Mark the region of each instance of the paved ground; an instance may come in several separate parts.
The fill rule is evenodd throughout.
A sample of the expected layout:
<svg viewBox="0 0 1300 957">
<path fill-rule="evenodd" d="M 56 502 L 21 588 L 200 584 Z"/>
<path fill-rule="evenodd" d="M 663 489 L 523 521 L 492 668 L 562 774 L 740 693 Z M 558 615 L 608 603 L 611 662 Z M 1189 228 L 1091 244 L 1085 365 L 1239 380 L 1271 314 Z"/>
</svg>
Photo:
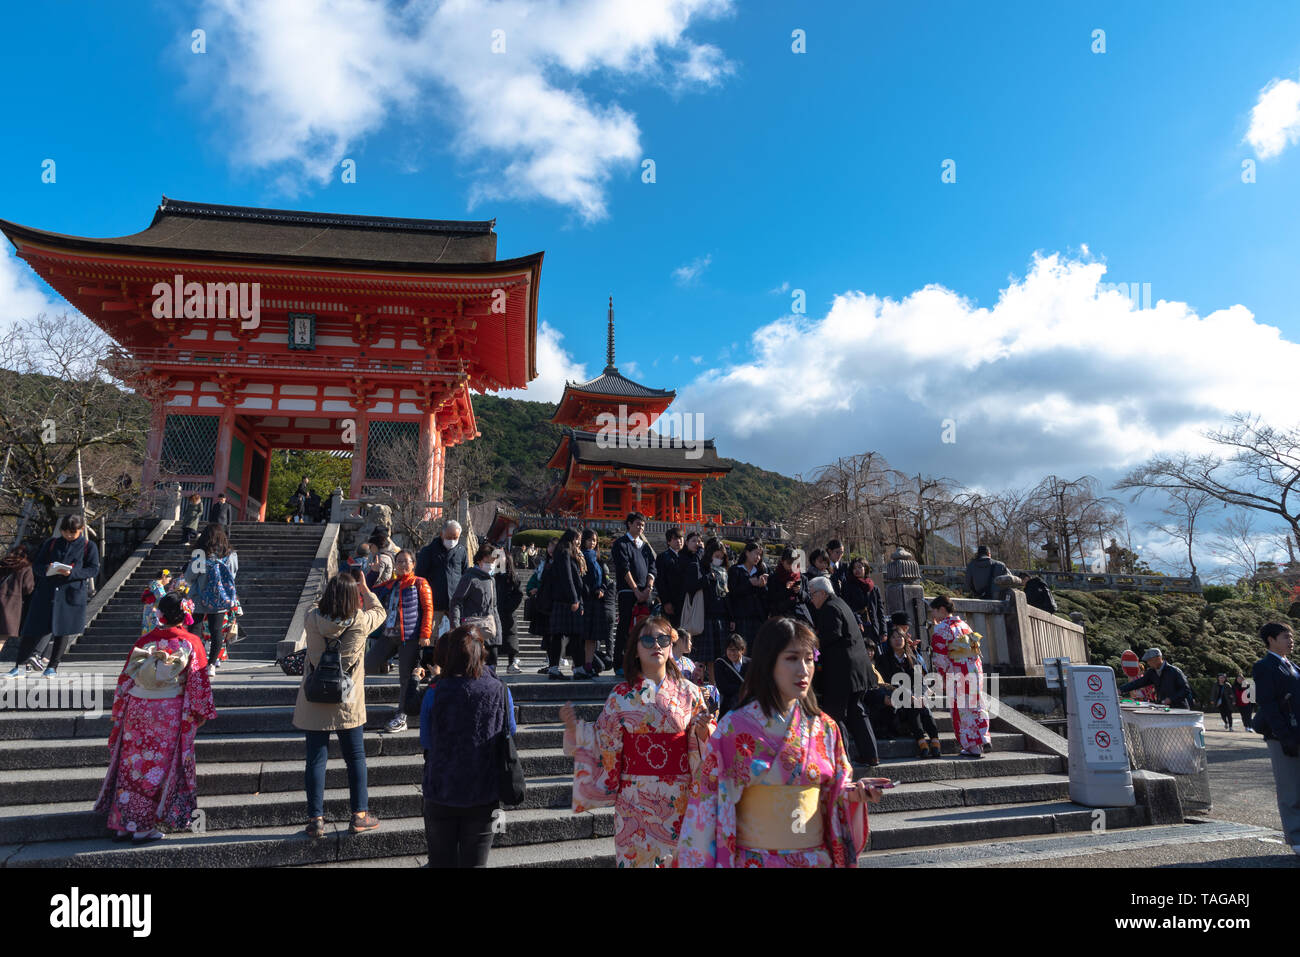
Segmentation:
<svg viewBox="0 0 1300 957">
<path fill-rule="evenodd" d="M 992 845 L 984 858 L 968 861 L 969 865 L 1032 868 L 1150 867 L 1271 868 L 1300 866 L 1300 858 L 1291 851 L 1282 834 L 1271 768 L 1262 736 L 1243 730 L 1238 720 L 1233 732 L 1224 731 L 1217 714 L 1206 716 L 1206 738 L 1213 809 L 1193 820 L 1207 822 L 1201 828 L 1189 827 L 1040 839 L 1021 848 L 1003 841 L 995 854 Z"/>
</svg>

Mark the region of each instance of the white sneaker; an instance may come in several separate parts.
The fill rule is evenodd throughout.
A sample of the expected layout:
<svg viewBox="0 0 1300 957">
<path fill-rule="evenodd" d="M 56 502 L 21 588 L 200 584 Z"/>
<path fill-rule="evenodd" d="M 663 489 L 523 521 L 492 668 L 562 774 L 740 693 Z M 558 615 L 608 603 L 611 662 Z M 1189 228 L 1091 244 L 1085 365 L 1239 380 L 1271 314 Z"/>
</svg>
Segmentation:
<svg viewBox="0 0 1300 957">
<path fill-rule="evenodd" d="M 207 668 L 207 674 L 210 679 L 215 676 L 217 670 L 215 665 L 211 664 Z"/>
<path fill-rule="evenodd" d="M 573 665 L 572 659 L 566 657 L 562 659 L 561 666 L 564 668 L 572 669 Z"/>
<path fill-rule="evenodd" d="M 510 662 L 506 672 L 509 674 L 523 674 L 523 669 L 515 662 Z"/>
<path fill-rule="evenodd" d="M 405 715 L 400 713 L 393 716 L 385 726 L 384 730 L 389 733 L 399 733 L 407 730 L 407 721 Z"/>
</svg>

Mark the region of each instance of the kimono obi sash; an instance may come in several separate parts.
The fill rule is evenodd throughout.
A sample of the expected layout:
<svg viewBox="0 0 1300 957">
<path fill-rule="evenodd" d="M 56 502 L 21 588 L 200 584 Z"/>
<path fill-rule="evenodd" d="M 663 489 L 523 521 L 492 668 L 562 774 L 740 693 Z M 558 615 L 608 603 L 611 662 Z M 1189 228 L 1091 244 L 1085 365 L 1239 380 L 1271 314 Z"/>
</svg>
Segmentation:
<svg viewBox="0 0 1300 957">
<path fill-rule="evenodd" d="M 770 851 L 812 849 L 823 845 L 823 825 L 819 808 L 820 789 L 816 786 L 784 785 L 751 785 L 745 787 L 736 809 L 737 843 L 745 848 Z"/>
<path fill-rule="evenodd" d="M 687 740 L 687 732 L 668 733 L 652 732 L 629 732 L 624 728 L 622 739 L 623 775 L 676 776 L 690 774 Z"/>
<path fill-rule="evenodd" d="M 150 700 L 160 700 L 182 696 L 187 680 L 187 670 L 191 656 L 189 646 L 177 642 L 167 643 L 150 643 L 133 649 L 125 669 L 126 675 L 133 679 L 133 685 L 127 693 L 133 697 Z"/>
</svg>

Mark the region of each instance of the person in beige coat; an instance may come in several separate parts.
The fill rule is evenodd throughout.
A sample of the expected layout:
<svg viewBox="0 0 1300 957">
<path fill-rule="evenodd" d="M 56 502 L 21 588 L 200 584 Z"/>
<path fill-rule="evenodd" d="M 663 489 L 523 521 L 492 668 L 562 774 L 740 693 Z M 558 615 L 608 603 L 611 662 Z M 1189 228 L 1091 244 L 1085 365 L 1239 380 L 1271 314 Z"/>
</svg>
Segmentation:
<svg viewBox="0 0 1300 957">
<path fill-rule="evenodd" d="M 364 727 L 366 720 L 364 681 L 364 661 L 367 636 L 385 621 L 386 609 L 365 584 L 364 576 L 346 572 L 335 575 L 327 584 L 316 608 L 306 617 L 306 662 L 293 717 L 293 726 L 306 732 L 306 757 L 305 782 L 309 821 L 305 833 L 315 839 L 325 835 L 324 792 L 330 733 L 336 733 L 347 765 L 352 816 L 349 830 L 354 834 L 378 828 L 380 822 L 368 809 L 367 776 L 364 746 Z M 327 643 L 338 642 L 341 667 L 353 680 L 352 693 L 338 704 L 308 702 L 305 693 L 305 682 L 319 662 Z"/>
</svg>

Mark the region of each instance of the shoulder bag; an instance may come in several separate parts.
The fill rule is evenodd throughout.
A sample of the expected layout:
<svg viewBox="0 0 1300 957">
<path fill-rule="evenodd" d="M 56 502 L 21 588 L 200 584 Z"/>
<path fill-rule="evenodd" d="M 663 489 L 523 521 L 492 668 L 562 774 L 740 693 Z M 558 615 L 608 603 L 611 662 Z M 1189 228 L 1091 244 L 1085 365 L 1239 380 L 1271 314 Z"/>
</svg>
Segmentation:
<svg viewBox="0 0 1300 957">
<path fill-rule="evenodd" d="M 522 765 L 513 738 L 509 732 L 510 718 L 510 698 L 508 688 L 503 681 L 503 724 L 497 744 L 498 748 L 499 778 L 499 798 L 502 804 L 512 806 L 521 804 L 525 798 L 526 786 Z"/>
</svg>

